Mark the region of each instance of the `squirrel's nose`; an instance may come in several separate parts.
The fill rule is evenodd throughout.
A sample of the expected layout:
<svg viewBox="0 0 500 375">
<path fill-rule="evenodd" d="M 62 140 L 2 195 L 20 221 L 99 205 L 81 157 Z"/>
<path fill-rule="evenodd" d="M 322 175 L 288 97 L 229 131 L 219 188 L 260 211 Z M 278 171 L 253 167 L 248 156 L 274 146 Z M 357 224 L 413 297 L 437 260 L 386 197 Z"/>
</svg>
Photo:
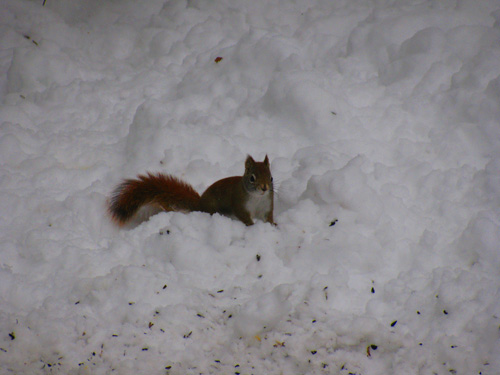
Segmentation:
<svg viewBox="0 0 500 375">
<path fill-rule="evenodd" d="M 270 187 L 266 184 L 265 184 L 261 186 L 261 190 L 264 192 L 266 192 L 269 188 Z"/>
</svg>

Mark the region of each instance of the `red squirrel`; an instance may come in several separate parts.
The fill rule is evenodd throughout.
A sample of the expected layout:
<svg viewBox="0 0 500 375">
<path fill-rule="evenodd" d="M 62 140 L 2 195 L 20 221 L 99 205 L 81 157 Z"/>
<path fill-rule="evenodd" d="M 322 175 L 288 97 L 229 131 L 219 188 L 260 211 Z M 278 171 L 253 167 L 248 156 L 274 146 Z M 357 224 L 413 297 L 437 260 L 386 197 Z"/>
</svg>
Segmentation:
<svg viewBox="0 0 500 375">
<path fill-rule="evenodd" d="M 273 218 L 274 195 L 273 186 L 273 179 L 271 175 L 268 156 L 266 156 L 263 162 L 255 162 L 251 156 L 247 156 L 244 175 L 224 178 L 214 183 L 200 196 L 191 185 L 173 176 L 159 173 L 153 174 L 139 175 L 137 179 L 127 179 L 117 186 L 112 195 L 108 210 L 113 220 L 119 225 L 124 225 L 130 222 L 141 208 L 148 206 L 155 208 L 160 211 L 182 211 L 186 212 L 197 211 L 206 212 L 212 214 L 217 213 L 238 219 L 248 226 L 254 224 L 254 219 L 258 219 L 275 225 Z"/>
</svg>

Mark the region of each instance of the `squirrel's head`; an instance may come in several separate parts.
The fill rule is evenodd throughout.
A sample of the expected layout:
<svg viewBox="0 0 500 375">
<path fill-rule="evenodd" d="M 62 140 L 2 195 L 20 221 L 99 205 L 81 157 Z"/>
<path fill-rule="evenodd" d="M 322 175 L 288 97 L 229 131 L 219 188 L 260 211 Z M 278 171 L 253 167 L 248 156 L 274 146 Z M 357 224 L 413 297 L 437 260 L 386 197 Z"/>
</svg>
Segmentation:
<svg viewBox="0 0 500 375">
<path fill-rule="evenodd" d="M 260 195 L 264 195 L 273 190 L 273 180 L 270 169 L 268 156 L 266 155 L 264 160 L 261 162 L 257 162 L 248 154 L 245 164 L 245 172 L 243 178 L 245 188 L 248 192 L 253 193 Z"/>
</svg>

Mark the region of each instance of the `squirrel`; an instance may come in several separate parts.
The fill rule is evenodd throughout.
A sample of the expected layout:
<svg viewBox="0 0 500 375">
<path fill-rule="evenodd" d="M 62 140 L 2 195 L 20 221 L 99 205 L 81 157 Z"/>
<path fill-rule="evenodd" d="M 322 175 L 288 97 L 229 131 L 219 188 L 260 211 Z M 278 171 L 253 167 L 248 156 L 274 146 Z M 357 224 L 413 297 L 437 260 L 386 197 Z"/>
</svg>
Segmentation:
<svg viewBox="0 0 500 375">
<path fill-rule="evenodd" d="M 215 182 L 200 196 L 191 185 L 173 176 L 160 173 L 154 174 L 138 175 L 137 179 L 127 179 L 117 186 L 112 195 L 108 209 L 111 217 L 118 225 L 122 226 L 130 222 L 141 208 L 150 207 L 154 208 L 158 211 L 179 211 L 186 212 L 199 211 L 211 214 L 218 213 L 229 217 L 238 219 L 248 226 L 254 225 L 254 218 L 276 225 L 273 218 L 274 199 L 273 180 L 271 175 L 268 156 L 261 162 L 255 162 L 253 158 L 248 155 L 245 162 L 245 171 L 243 176 L 228 177 Z"/>
</svg>

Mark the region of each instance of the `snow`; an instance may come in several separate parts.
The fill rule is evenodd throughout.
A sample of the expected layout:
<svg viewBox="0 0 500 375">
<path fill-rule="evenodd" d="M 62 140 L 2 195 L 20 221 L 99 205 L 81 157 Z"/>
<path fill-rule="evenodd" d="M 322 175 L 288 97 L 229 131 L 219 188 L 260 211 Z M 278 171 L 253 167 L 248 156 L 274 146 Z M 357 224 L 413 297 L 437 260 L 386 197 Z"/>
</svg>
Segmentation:
<svg viewBox="0 0 500 375">
<path fill-rule="evenodd" d="M 0 32 L 0 374 L 492 374 L 500 374 L 500 5 L 497 0 L 393 1 L 350 0 L 212 1 L 183 0 L 113 1 L 27 0 L 1 0 Z M 200 192 L 220 178 L 242 174 L 247 153 L 260 161 L 268 153 L 277 191 L 274 215 L 278 228 L 259 221 L 252 227 L 218 215 L 161 213 L 130 229 L 117 229 L 106 214 L 106 203 L 119 181 L 147 171 L 170 173 L 188 181 Z"/>
</svg>

